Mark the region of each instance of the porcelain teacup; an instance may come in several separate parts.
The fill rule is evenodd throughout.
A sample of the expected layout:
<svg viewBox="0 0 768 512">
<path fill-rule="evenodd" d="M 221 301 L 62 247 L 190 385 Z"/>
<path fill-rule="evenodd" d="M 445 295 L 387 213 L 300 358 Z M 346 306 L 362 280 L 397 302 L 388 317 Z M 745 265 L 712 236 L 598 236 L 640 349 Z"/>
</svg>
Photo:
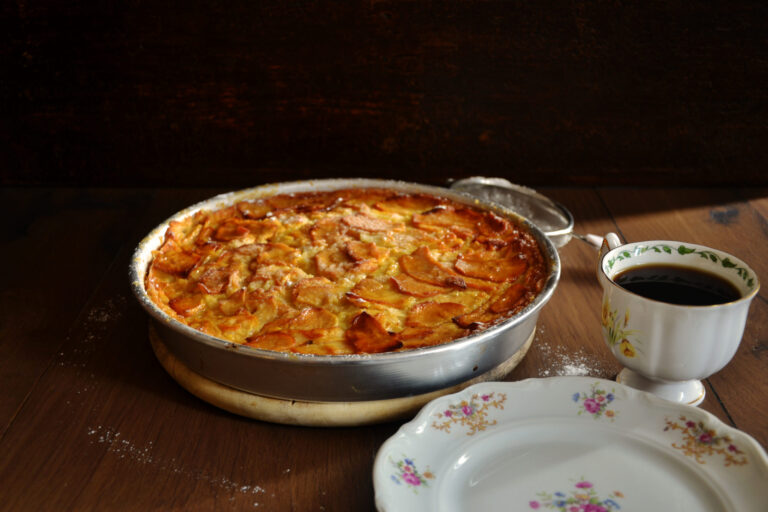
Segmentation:
<svg viewBox="0 0 768 512">
<path fill-rule="evenodd" d="M 705 388 L 701 381 L 720 370 L 732 359 L 742 339 L 750 304 L 759 290 L 759 282 L 753 270 L 741 260 L 725 252 L 700 245 L 675 241 L 654 240 L 622 244 L 616 234 L 610 232 L 605 238 L 600 253 L 597 276 L 603 291 L 601 321 L 604 340 L 624 368 L 617 377 L 617 381 L 635 388 L 648 391 L 671 401 L 697 405 L 705 398 Z M 734 296 L 726 302 L 707 305 L 675 304 L 641 295 L 618 284 L 616 278 L 642 266 L 678 266 L 698 272 L 713 274 L 735 287 Z M 663 276 L 656 279 L 669 279 Z"/>
</svg>

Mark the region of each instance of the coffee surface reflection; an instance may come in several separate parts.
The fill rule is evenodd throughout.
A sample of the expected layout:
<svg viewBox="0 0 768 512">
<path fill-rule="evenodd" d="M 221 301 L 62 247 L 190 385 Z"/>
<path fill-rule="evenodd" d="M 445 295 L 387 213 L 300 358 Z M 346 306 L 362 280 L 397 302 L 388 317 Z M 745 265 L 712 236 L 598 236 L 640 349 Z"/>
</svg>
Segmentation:
<svg viewBox="0 0 768 512">
<path fill-rule="evenodd" d="M 694 268 L 677 265 L 661 264 L 648 264 L 630 268 L 616 275 L 613 279 L 618 285 L 631 292 L 649 299 L 672 304 L 692 306 L 703 306 L 723 304 L 737 300 L 742 296 L 734 285 L 715 274 Z"/>
</svg>

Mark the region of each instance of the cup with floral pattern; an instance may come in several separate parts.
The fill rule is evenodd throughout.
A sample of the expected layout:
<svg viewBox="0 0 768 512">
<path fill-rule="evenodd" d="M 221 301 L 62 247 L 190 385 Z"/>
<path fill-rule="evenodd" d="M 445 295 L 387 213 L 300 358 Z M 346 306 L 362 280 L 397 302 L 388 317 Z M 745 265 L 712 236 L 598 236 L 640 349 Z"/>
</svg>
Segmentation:
<svg viewBox="0 0 768 512">
<path fill-rule="evenodd" d="M 616 234 L 610 232 L 604 239 L 597 270 L 597 278 L 603 290 L 601 323 L 604 340 L 614 355 L 625 368 L 618 374 L 617 381 L 676 402 L 698 405 L 703 401 L 705 390 L 701 380 L 721 370 L 732 358 L 741 342 L 751 301 L 757 295 L 759 284 L 756 274 L 746 263 L 731 254 L 701 245 L 676 241 L 655 240 L 622 244 Z M 639 267 L 654 268 L 659 265 L 685 268 L 713 275 L 731 285 L 738 293 L 737 298 L 721 303 L 706 305 L 677 304 L 644 296 L 627 289 L 616 282 L 617 277 Z M 672 279 L 661 275 L 658 279 Z"/>
</svg>

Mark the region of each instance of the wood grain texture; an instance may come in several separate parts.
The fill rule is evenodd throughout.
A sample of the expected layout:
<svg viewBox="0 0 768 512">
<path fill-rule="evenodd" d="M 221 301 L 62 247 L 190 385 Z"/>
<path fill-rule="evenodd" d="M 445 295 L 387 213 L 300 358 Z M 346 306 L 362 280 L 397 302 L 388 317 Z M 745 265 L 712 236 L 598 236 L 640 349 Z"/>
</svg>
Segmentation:
<svg viewBox="0 0 768 512">
<path fill-rule="evenodd" d="M 479 1 L 431 3 L 388 0 L 345 2 L 187 2 L 184 7 L 134 0 L 115 6 L 90 0 L 61 3 L 14 0 L 0 11 L 7 35 L 0 49 L 6 71 L 0 80 L 3 114 L 0 118 L 0 184 L 169 185 L 245 187 L 258 183 L 325 176 L 373 176 L 413 179 L 433 183 L 474 174 L 500 175 L 530 185 L 766 184 L 768 99 L 764 33 L 768 27 L 768 5 L 754 0 L 726 2 L 644 2 L 641 7 L 620 2 L 557 2 Z"/>
<path fill-rule="evenodd" d="M 40 214 L 35 229 L 20 230 L 9 246 L 20 271 L 40 262 L 41 241 L 71 241 L 72 276 L 46 281 L 47 271 L 28 281 L 29 290 L 19 292 L 21 277 L 9 277 L 20 298 L 42 296 L 36 315 L 43 330 L 32 329 L 26 301 L 5 299 L 2 329 L 13 329 L 15 349 L 3 348 L 2 379 L 21 366 L 31 378 L 19 379 L 11 395 L 20 400 L 0 437 L 0 510 L 185 510 L 374 511 L 371 469 L 378 447 L 399 428 L 400 422 L 353 428 L 309 428 L 262 423 L 226 413 L 193 397 L 171 379 L 156 360 L 147 340 L 147 316 L 131 296 L 126 273 L 130 254 L 141 236 L 177 209 L 221 191 L 217 189 L 94 191 L 5 189 L 2 198 L 26 213 L 33 211 L 31 199 L 45 198 L 52 211 Z M 617 231 L 629 239 L 667 237 L 731 248 L 764 278 L 766 264 L 760 257 L 766 250 L 765 214 L 768 204 L 758 191 L 708 190 L 549 188 L 541 190 L 573 210 L 578 233 Z M 536 338 L 528 354 L 506 380 L 579 374 L 612 379 L 620 368 L 602 341 L 599 320 L 601 290 L 595 279 L 597 253 L 593 248 L 574 239 L 561 251 L 563 272 L 557 291 L 541 314 Z M 704 408 L 755 437 L 764 446 L 768 445 L 768 422 L 764 406 L 768 390 L 765 343 L 768 312 L 763 292 L 754 302 L 743 343 L 733 362 L 709 380 Z M 86 213 L 75 213 L 83 201 L 90 204 Z M 27 319 L 13 328 L 13 318 Z"/>
<path fill-rule="evenodd" d="M 2 238 L 0 242 L 0 266 L 3 270 L 3 285 L 0 294 L 0 361 L 15 361 L 0 366 L 0 436 L 22 403 L 32 385 L 39 377 L 55 353 L 64 343 L 71 325 L 88 314 L 82 308 L 113 262 L 115 251 L 123 244 L 126 233 L 135 227 L 129 214 L 141 209 L 146 202 L 146 194 L 101 192 L 97 194 L 75 190 L 4 190 L 0 191 L 0 202 L 7 214 L 2 216 Z M 59 246 L 51 246 L 53 240 Z"/>
</svg>

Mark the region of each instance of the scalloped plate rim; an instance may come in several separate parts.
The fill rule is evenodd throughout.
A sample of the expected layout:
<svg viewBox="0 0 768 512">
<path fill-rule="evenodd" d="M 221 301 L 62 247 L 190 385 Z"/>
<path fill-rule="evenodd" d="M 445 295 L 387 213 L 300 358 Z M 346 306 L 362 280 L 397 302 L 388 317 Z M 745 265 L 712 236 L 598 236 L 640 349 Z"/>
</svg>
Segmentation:
<svg viewBox="0 0 768 512">
<path fill-rule="evenodd" d="M 721 434 L 728 434 L 744 453 L 748 453 L 756 471 L 762 470 L 768 476 L 768 455 L 763 447 L 750 435 L 725 423 L 714 415 L 698 407 L 670 402 L 649 393 L 635 389 L 611 380 L 586 376 L 561 376 L 545 378 L 533 378 L 512 382 L 486 382 L 473 385 L 455 393 L 439 397 L 426 404 L 413 419 L 400 426 L 397 431 L 382 444 L 375 457 L 372 474 L 375 494 L 375 504 L 379 512 L 407 512 L 411 510 L 424 510 L 422 505 L 416 508 L 414 504 L 397 500 L 389 490 L 392 483 L 390 479 L 382 476 L 393 450 L 401 440 L 422 435 L 438 435 L 438 431 L 422 427 L 419 433 L 420 425 L 427 425 L 431 416 L 437 411 L 445 410 L 451 403 L 470 398 L 481 390 L 488 392 L 517 393 L 551 393 L 562 386 L 571 387 L 575 391 L 577 386 L 587 387 L 597 384 L 619 390 L 626 396 L 624 400 L 632 407 L 648 407 L 661 413 L 665 410 L 672 415 L 689 417 L 698 421 L 705 421 L 707 426 Z M 652 433 L 642 437 L 645 441 L 657 443 L 659 448 L 663 448 L 662 444 L 651 438 Z M 472 446 L 472 439 L 462 437 L 464 444 Z M 551 417 L 564 417 L 556 411 Z M 667 453 L 674 454 L 678 453 L 670 448 Z M 706 473 L 710 468 L 701 470 Z"/>
</svg>

